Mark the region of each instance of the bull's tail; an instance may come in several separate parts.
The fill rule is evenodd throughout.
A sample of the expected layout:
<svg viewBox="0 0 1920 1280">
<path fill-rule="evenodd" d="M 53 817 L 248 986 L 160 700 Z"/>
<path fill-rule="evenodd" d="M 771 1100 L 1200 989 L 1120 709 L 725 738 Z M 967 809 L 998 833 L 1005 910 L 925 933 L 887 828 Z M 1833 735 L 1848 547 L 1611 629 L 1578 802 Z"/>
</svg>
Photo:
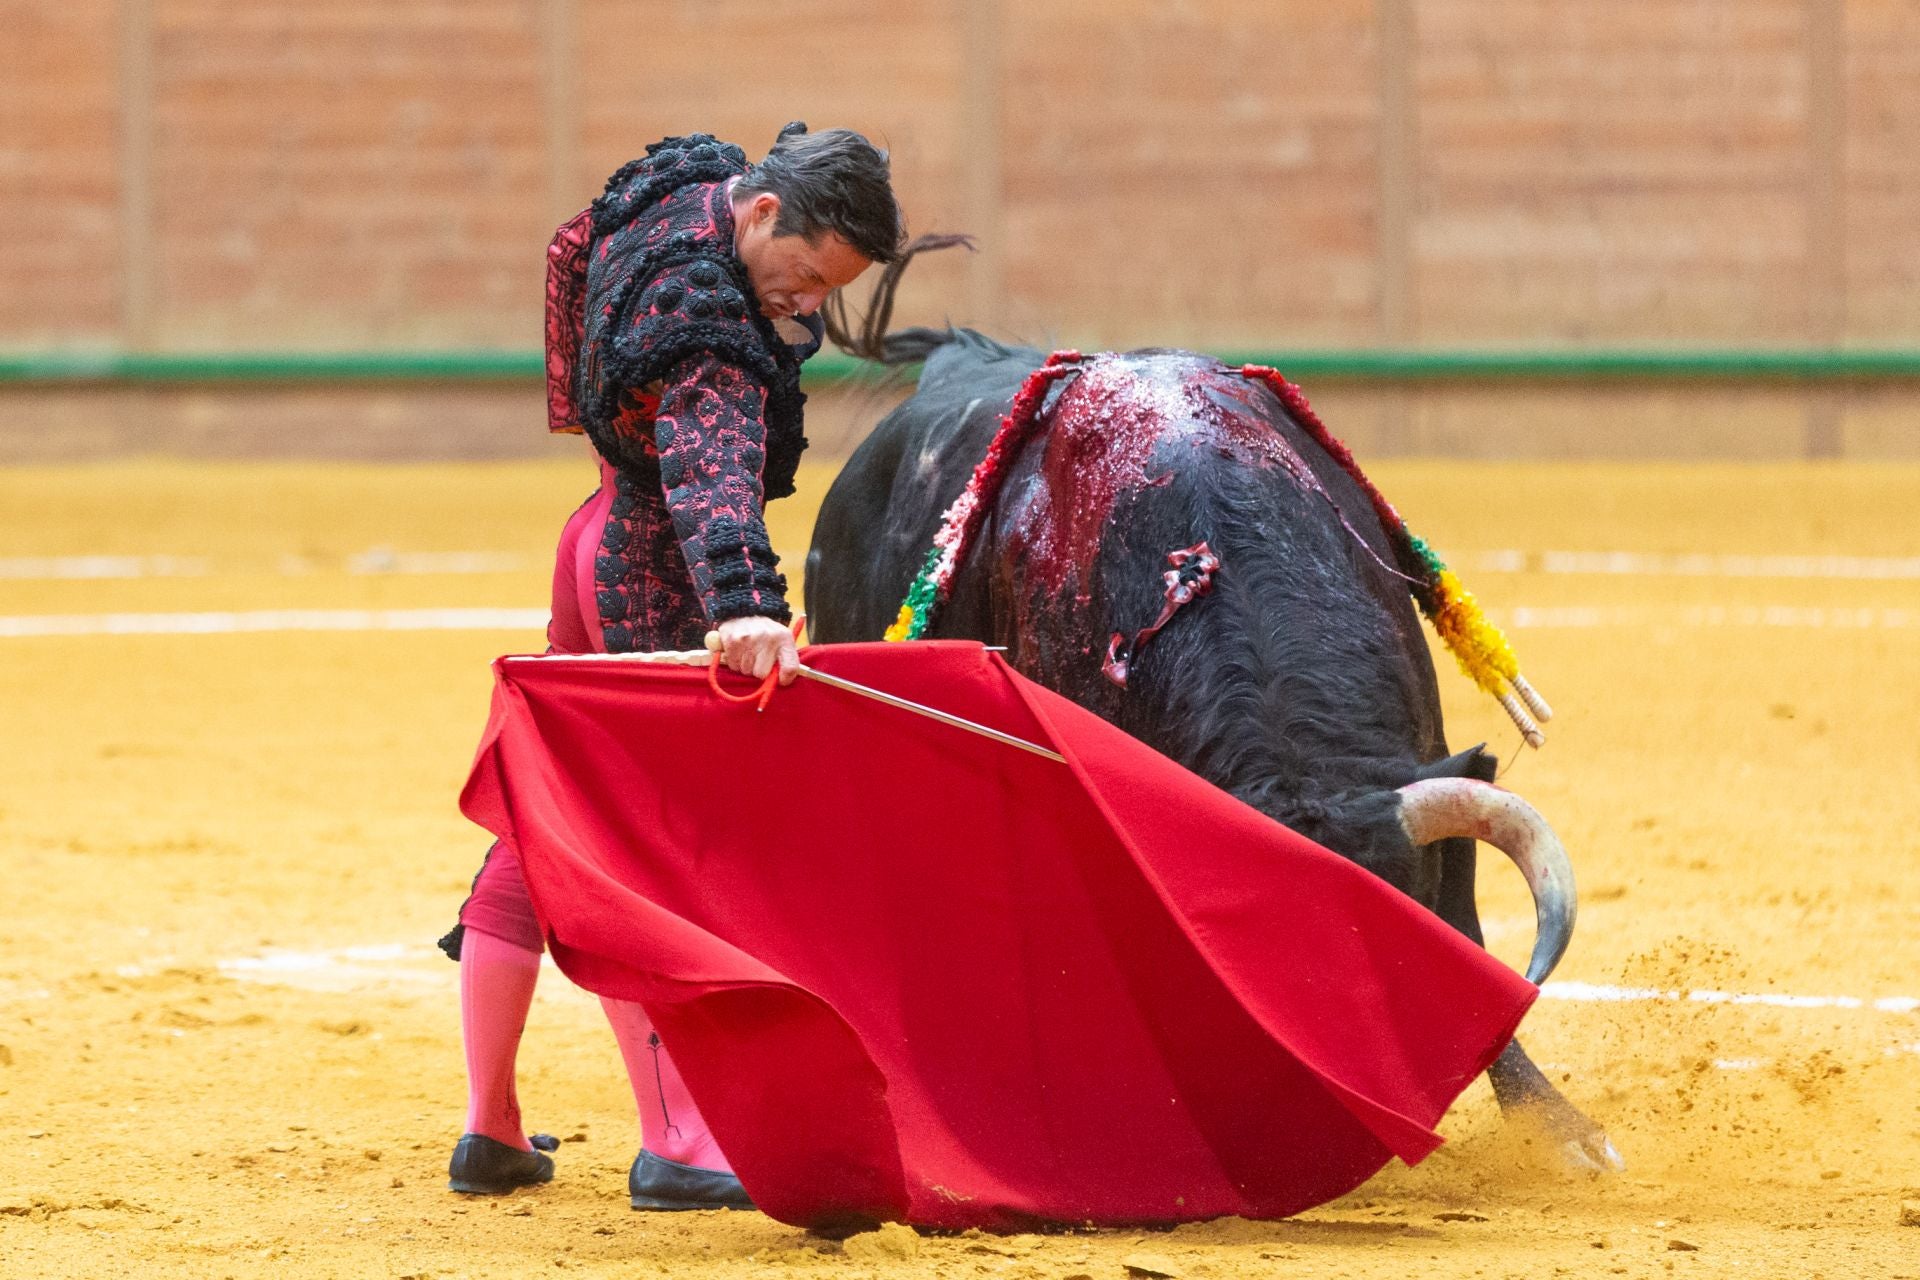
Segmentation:
<svg viewBox="0 0 1920 1280">
<path fill-rule="evenodd" d="M 905 269 L 919 253 L 961 246 L 974 250 L 973 238 L 963 234 L 927 234 L 911 239 L 896 259 L 883 268 L 871 292 L 865 314 L 855 326 L 842 290 L 834 290 L 820 308 L 828 337 L 845 353 L 889 366 L 919 362 L 934 350 L 952 340 L 952 330 L 912 328 L 888 334 L 897 290 Z"/>
</svg>

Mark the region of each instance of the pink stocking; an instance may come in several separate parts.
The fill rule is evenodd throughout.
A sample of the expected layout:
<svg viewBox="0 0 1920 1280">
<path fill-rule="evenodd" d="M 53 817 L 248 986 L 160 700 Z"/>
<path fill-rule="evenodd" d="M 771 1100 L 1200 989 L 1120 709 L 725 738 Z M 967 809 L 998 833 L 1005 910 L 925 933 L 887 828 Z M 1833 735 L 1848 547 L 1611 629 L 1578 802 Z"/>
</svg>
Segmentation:
<svg viewBox="0 0 1920 1280">
<path fill-rule="evenodd" d="M 678 1072 L 670 1060 L 643 1007 L 637 1003 L 602 997 L 601 1002 L 616 1035 L 633 1088 L 642 1130 L 642 1147 L 654 1155 L 693 1167 L 732 1173 L 731 1167 L 706 1126 Z"/>
<path fill-rule="evenodd" d="M 524 1133 L 515 1088 L 515 1059 L 540 968 L 541 952 L 522 948 L 469 925 L 463 937 L 460 960 L 462 1027 L 469 1082 L 469 1106 L 465 1129 L 523 1151 L 531 1149 Z"/>
</svg>

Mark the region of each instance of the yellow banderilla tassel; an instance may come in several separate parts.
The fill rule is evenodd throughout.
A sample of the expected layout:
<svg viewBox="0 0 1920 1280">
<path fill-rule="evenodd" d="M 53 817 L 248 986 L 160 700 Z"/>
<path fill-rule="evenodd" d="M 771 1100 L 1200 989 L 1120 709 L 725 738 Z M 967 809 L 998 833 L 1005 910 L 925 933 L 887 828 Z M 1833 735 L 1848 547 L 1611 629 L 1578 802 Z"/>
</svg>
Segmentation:
<svg viewBox="0 0 1920 1280">
<path fill-rule="evenodd" d="M 903 604 L 894 623 L 888 627 L 884 634 L 884 640 L 891 642 L 900 642 L 908 639 L 914 618 L 914 611 L 910 605 Z"/>
<path fill-rule="evenodd" d="M 1520 675 L 1516 658 L 1504 635 L 1486 619 L 1473 595 L 1466 590 L 1453 570 L 1440 568 L 1434 584 L 1437 607 L 1430 617 L 1433 625 L 1465 674 L 1503 706 L 1529 745 L 1538 748 L 1546 740 L 1535 718 L 1546 720 L 1552 715 L 1549 707 Z"/>
</svg>

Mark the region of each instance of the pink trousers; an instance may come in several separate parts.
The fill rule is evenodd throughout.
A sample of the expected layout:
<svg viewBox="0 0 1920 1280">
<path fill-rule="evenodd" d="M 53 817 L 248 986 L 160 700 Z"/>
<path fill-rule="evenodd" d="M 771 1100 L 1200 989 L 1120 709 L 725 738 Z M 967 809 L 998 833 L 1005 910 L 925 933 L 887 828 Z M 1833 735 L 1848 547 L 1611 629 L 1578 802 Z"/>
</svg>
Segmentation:
<svg viewBox="0 0 1920 1280">
<path fill-rule="evenodd" d="M 507 843 L 496 841 L 459 916 L 461 925 L 484 939 L 468 938 L 461 949 L 463 1030 L 469 1074 L 468 1130 L 526 1150 L 515 1086 L 515 1061 L 544 946 L 517 851 Z M 646 1149 L 666 1159 L 703 1169 L 730 1170 L 727 1160 L 714 1141 L 642 1007 L 628 1002 L 602 999 L 634 1088 Z M 615 493 L 613 470 L 602 460 L 600 489 L 570 517 L 559 542 L 553 579 L 549 653 L 604 652 L 594 582 L 594 565 Z"/>
<path fill-rule="evenodd" d="M 612 467 L 600 459 L 601 486 L 569 519 L 559 540 L 553 577 L 548 646 L 553 653 L 605 652 L 594 592 L 594 561 L 615 492 Z M 489 854 L 458 919 L 462 925 L 491 934 L 525 950 L 543 951 L 544 943 L 532 909 L 518 855 L 512 848 L 497 843 Z"/>
</svg>

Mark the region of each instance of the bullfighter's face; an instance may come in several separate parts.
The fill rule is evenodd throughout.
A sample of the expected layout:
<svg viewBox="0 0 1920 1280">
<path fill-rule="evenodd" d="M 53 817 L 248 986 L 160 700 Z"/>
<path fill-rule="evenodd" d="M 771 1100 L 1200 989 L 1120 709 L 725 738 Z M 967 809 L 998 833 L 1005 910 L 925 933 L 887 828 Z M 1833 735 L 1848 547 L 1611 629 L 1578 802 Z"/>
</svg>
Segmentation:
<svg viewBox="0 0 1920 1280">
<path fill-rule="evenodd" d="M 781 201 L 777 195 L 759 192 L 735 208 L 735 252 L 743 263 L 765 315 L 774 320 L 815 312 L 830 291 L 854 281 L 872 263 L 839 236 L 826 231 L 810 238 L 799 234 L 775 234 Z"/>
</svg>

